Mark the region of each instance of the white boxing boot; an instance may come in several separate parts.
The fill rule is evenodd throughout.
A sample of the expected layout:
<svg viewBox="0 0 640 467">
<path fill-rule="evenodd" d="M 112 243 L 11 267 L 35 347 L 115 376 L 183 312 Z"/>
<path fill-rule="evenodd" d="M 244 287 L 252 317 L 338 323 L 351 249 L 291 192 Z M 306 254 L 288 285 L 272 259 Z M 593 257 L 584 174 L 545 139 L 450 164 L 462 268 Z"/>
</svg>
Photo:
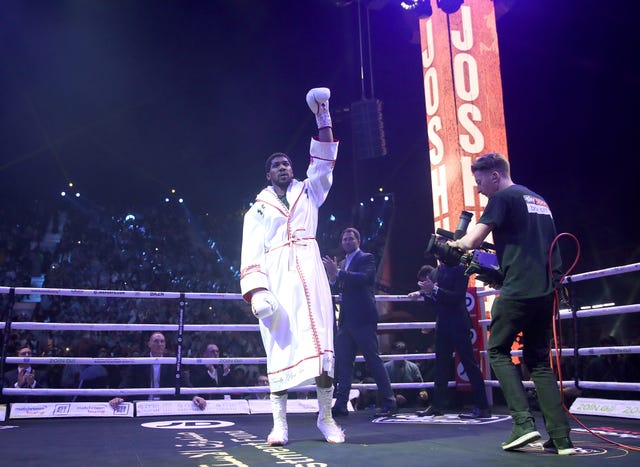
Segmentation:
<svg viewBox="0 0 640 467">
<path fill-rule="evenodd" d="M 272 408 L 272 412 L 274 424 L 273 428 L 267 438 L 267 443 L 272 446 L 285 446 L 288 442 L 288 427 L 286 417 L 286 409 L 288 393 L 283 395 L 270 394 L 270 399 Z"/>
<path fill-rule="evenodd" d="M 306 101 L 309 107 L 314 114 L 315 115 L 318 129 L 332 127 L 331 117 L 329 111 L 330 90 L 327 88 L 313 88 L 306 94 Z"/>
<path fill-rule="evenodd" d="M 251 300 L 251 309 L 254 315 L 259 319 L 263 319 L 273 315 L 275 313 L 279 306 L 278 302 L 274 295 L 268 290 L 259 290 L 252 295 Z"/>
<path fill-rule="evenodd" d="M 333 418 L 331 410 L 333 395 L 333 387 L 326 388 L 316 387 L 319 412 L 317 422 L 317 428 L 321 431 L 327 442 L 335 444 L 345 443 L 345 438 L 344 431 L 340 428 Z"/>
</svg>

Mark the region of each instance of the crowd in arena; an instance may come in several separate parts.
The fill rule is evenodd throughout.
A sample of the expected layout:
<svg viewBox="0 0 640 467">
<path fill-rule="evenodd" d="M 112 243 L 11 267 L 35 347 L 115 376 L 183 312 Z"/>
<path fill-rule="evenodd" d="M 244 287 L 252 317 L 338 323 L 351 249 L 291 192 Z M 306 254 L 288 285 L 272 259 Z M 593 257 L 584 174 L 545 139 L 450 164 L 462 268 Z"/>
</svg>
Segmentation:
<svg viewBox="0 0 640 467">
<path fill-rule="evenodd" d="M 161 206 L 144 214 L 134 211 L 124 212 L 118 215 L 101 210 L 73 209 L 46 211 L 37 204 L 26 210 L 5 205 L 2 215 L 5 220 L 0 227 L 0 283 L 6 287 L 29 287 L 35 284 L 48 288 L 188 292 L 238 292 L 237 258 L 240 254 L 223 255 L 224 248 L 233 249 L 233 237 L 239 235 L 240 224 L 233 225 L 231 218 L 211 220 L 207 215 L 194 216 L 181 206 Z M 12 321 L 82 323 L 177 324 L 179 307 L 177 300 L 125 299 L 101 296 L 94 298 L 54 295 L 15 296 Z M 196 357 L 208 342 L 215 341 L 223 350 L 226 357 L 255 357 L 265 355 L 257 332 L 213 332 L 209 333 L 186 333 L 183 345 L 183 355 Z M 29 345 L 36 356 L 73 356 L 76 345 L 86 333 L 75 331 L 11 331 L 7 341 L 7 356 L 14 356 L 18 346 Z M 238 300 L 192 300 L 187 303 L 184 316 L 184 324 L 256 324 L 247 305 Z M 149 333 L 125 331 L 98 331 L 89 333 L 95 345 L 95 357 L 123 357 L 142 356 Z M 9 294 L 2 294 L 0 298 L 3 311 L 9 306 Z M 175 337 L 168 331 L 167 338 L 170 351 Z M 56 372 L 53 368 L 51 387 L 57 386 Z M 255 371 L 246 376 L 256 379 L 258 375 Z"/>
</svg>

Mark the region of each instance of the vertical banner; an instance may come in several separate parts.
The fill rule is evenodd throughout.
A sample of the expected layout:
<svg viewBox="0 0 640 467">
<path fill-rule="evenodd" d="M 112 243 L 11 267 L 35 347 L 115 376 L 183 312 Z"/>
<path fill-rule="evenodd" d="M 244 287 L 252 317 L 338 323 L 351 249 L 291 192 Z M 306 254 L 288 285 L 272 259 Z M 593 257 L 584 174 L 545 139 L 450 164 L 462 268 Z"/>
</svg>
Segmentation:
<svg viewBox="0 0 640 467">
<path fill-rule="evenodd" d="M 462 211 L 469 211 L 474 215 L 470 225 L 475 225 L 482 212 L 487 200 L 479 197 L 470 167 L 476 158 L 487 152 L 499 152 L 508 158 L 502 94 L 498 41 L 493 0 L 467 0 L 455 13 L 447 14 L 434 6 L 432 16 L 419 19 L 424 85 L 434 220 L 434 230 L 440 228 L 453 232 Z M 473 344 L 476 352 L 480 350 L 484 340 L 477 334 Z M 482 332 L 477 323 L 480 316 L 474 317 L 474 329 L 476 333 Z M 457 380 L 461 387 L 467 384 L 457 371 Z M 470 288 L 476 283 L 472 277 Z"/>
<path fill-rule="evenodd" d="M 508 157 L 503 107 L 498 44 L 493 0 L 471 0 L 464 3 L 457 12 L 449 15 L 434 6 L 432 17 L 419 19 L 420 30 L 424 86 L 435 227 L 453 231 L 461 212 L 466 209 L 474 214 L 473 225 L 480 215 L 487 200 L 479 198 L 470 169 L 471 163 L 479 156 L 487 152 L 499 152 Z"/>
</svg>

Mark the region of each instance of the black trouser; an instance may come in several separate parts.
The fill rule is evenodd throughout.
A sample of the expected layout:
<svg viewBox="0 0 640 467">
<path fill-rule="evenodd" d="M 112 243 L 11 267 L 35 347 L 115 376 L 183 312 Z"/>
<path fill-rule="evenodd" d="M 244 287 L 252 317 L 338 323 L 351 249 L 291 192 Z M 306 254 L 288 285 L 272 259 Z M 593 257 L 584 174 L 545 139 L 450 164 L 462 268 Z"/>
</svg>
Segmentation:
<svg viewBox="0 0 640 467">
<path fill-rule="evenodd" d="M 473 398 L 475 407 L 482 409 L 488 408 L 488 404 L 483 376 L 474 355 L 471 339 L 472 335 L 468 316 L 456 316 L 438 317 L 436 327 L 435 348 L 436 358 L 435 365 L 434 398 L 434 406 L 441 409 L 445 407 L 447 399 L 447 385 L 452 366 L 452 352 L 456 352 L 472 387 Z"/>
<path fill-rule="evenodd" d="M 491 365 L 499 382 L 512 417 L 515 424 L 524 424 L 533 422 L 533 418 L 519 373 L 514 365 L 510 354 L 512 345 L 518 334 L 522 330 L 523 358 L 534 383 L 540 407 L 543 414 L 547 431 L 552 438 L 559 438 L 568 436 L 570 429 L 563 408 L 556 378 L 550 367 L 549 356 L 553 308 L 553 294 L 547 296 L 520 300 L 498 297 L 494 302 L 492 309 L 492 318 L 488 348 Z"/>
<path fill-rule="evenodd" d="M 378 387 L 380 403 L 382 406 L 395 407 L 396 403 L 388 374 L 378 353 L 377 324 L 363 324 L 353 328 L 345 326 L 340 326 L 337 332 L 335 344 L 336 366 L 335 376 L 336 390 L 335 395 L 336 399 L 335 406 L 342 409 L 346 408 L 352 383 L 352 373 L 357 351 L 361 352 Z"/>
</svg>

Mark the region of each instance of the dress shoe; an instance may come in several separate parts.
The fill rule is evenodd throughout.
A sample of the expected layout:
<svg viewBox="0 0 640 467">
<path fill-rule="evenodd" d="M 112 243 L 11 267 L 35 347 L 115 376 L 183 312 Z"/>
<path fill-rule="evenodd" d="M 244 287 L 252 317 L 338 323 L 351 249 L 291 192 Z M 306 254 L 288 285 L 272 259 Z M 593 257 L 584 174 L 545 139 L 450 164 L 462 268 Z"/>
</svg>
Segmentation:
<svg viewBox="0 0 640 467">
<path fill-rule="evenodd" d="M 348 410 L 349 409 L 336 407 L 334 405 L 331 410 L 333 418 L 334 417 L 342 417 L 350 415 Z"/>
<path fill-rule="evenodd" d="M 459 418 L 462 419 L 474 419 L 487 418 L 491 418 L 491 413 L 490 409 L 487 408 L 483 409 L 478 408 L 474 408 L 470 413 L 467 413 L 459 414 Z"/>
<path fill-rule="evenodd" d="M 374 414 L 375 417 L 387 417 L 392 416 L 398 413 L 398 409 L 397 406 L 391 407 L 387 406 L 383 406 L 385 407 L 382 407 L 377 411 Z"/>
<path fill-rule="evenodd" d="M 431 405 L 427 409 L 415 412 L 417 413 L 415 414 L 421 417 L 430 416 L 443 416 L 444 412 L 438 408 L 435 407 Z"/>
</svg>

